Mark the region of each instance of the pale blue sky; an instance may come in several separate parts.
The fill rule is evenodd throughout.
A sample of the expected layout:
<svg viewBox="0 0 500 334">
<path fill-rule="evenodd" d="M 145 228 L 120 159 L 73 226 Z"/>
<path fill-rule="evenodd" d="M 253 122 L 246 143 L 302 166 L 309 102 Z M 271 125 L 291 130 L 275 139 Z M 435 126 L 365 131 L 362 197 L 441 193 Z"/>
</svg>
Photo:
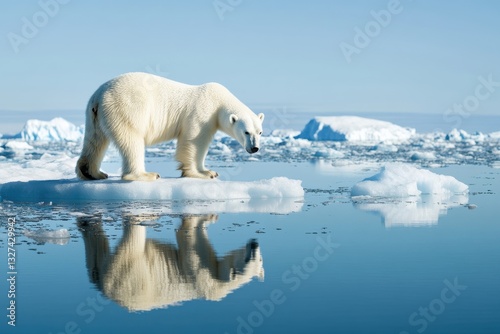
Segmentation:
<svg viewBox="0 0 500 334">
<path fill-rule="evenodd" d="M 191 84 L 215 81 L 225 85 L 244 102 L 255 108 L 268 105 L 314 111 L 351 112 L 381 111 L 443 113 L 457 103 L 463 103 L 468 98 L 470 113 L 497 115 L 500 111 L 500 86 L 480 89 L 481 99 L 474 105 L 475 88 L 481 84 L 478 77 L 500 82 L 500 1 L 462 1 L 401 0 L 396 7 L 394 0 L 352 1 L 265 1 L 261 0 L 127 1 L 72 1 L 60 6 L 53 17 L 42 13 L 41 3 L 52 3 L 57 0 L 6 1 L 0 13 L 0 110 L 83 110 L 89 97 L 101 83 L 119 74 L 131 71 L 148 71 Z M 339 47 L 342 42 L 355 46 L 355 26 L 364 31 L 367 24 L 373 29 L 370 43 L 347 61 Z M 386 26 L 368 24 L 375 19 L 371 13 L 391 8 L 397 8 Z M 24 17 L 32 23 L 38 18 L 41 27 L 20 44 L 11 41 L 23 36 Z M 222 21 L 213 3 L 225 3 L 234 8 L 223 13 Z"/>
</svg>

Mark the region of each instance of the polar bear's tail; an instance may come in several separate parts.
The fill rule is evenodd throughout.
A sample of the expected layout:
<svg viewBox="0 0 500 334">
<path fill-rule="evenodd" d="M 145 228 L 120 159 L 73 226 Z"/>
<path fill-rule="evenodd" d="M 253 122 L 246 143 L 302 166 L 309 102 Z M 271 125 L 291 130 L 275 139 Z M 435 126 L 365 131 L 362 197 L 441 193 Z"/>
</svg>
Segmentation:
<svg viewBox="0 0 500 334">
<path fill-rule="evenodd" d="M 99 90 L 93 94 L 88 103 L 86 111 L 86 120 L 84 141 L 81 155 L 74 170 L 79 178 L 85 180 L 93 180 L 104 179 L 108 177 L 108 175 L 100 171 L 100 166 L 109 143 L 109 142 L 100 125 L 102 116 L 102 110 L 99 109 Z"/>
</svg>

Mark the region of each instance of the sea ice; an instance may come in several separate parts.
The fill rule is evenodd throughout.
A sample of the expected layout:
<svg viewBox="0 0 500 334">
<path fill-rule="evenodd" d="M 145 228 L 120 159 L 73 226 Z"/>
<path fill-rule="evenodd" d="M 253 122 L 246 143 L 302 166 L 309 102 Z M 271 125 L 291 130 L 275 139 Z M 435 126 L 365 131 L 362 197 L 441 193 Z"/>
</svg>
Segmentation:
<svg viewBox="0 0 500 334">
<path fill-rule="evenodd" d="M 12 140 L 7 142 L 1 146 L 5 149 L 6 149 L 14 151 L 18 151 L 31 150 L 33 149 L 33 146 L 32 146 L 27 143 L 23 141 L 18 141 Z"/>
<path fill-rule="evenodd" d="M 351 190 L 351 196 L 390 197 L 395 197 L 399 198 L 413 196 L 418 196 L 422 194 L 439 195 L 450 196 L 458 194 L 466 194 L 468 191 L 468 186 L 451 176 L 436 174 L 428 170 L 419 169 L 413 166 L 405 164 L 389 164 L 381 168 L 380 172 L 375 175 L 355 184 Z"/>
<path fill-rule="evenodd" d="M 59 201 L 114 200 L 221 200 L 242 199 L 240 200 L 283 198 L 302 198 L 304 193 L 300 180 L 292 180 L 282 177 L 277 177 L 270 179 L 251 182 L 194 179 L 186 178 L 166 178 L 157 180 L 153 182 L 131 182 L 123 181 L 116 177 L 100 181 L 82 181 L 74 179 L 52 180 L 40 180 L 24 182 L 9 182 L 1 185 L 0 194 L 2 198 L 9 200 L 37 202 Z"/>
<path fill-rule="evenodd" d="M 295 137 L 314 141 L 339 141 L 362 142 L 401 142 L 410 139 L 415 133 L 415 129 L 404 128 L 389 122 L 366 118 L 353 116 L 334 116 L 330 117 L 316 117 L 311 119 L 299 135 Z"/>
<path fill-rule="evenodd" d="M 16 138 L 20 138 L 27 141 L 77 141 L 83 138 L 84 128 L 83 126 L 77 126 L 69 122 L 62 118 L 58 117 L 53 119 L 50 121 L 32 120 L 28 120 L 20 133 L 11 137 Z"/>
<path fill-rule="evenodd" d="M 379 213 L 386 227 L 401 226 L 417 226 L 437 224 L 439 216 L 447 213 L 448 208 L 468 204 L 468 186 L 451 176 L 435 174 L 427 170 L 419 169 L 410 165 L 400 164 L 389 164 L 382 168 L 380 172 L 354 185 L 351 190 L 351 194 L 355 207 L 362 210 Z"/>
</svg>

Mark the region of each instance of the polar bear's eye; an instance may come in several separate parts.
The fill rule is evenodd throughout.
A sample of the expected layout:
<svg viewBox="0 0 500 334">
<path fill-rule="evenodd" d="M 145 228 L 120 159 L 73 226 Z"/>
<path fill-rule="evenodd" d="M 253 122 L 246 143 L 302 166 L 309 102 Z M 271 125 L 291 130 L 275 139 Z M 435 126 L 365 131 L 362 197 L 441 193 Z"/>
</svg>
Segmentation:
<svg viewBox="0 0 500 334">
<path fill-rule="evenodd" d="M 262 131 L 261 132 L 260 130 L 259 135 L 262 135 Z"/>
<path fill-rule="evenodd" d="M 245 135 L 249 135 L 250 133 L 247 131 L 245 131 Z"/>
</svg>

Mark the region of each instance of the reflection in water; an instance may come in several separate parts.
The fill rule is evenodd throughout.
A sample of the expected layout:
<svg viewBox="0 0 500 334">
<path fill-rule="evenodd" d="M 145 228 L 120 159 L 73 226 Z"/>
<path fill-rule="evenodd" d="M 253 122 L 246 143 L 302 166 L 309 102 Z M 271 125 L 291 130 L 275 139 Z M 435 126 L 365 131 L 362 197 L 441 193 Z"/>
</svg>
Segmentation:
<svg viewBox="0 0 500 334">
<path fill-rule="evenodd" d="M 128 216 L 123 218 L 124 226 L 124 234 L 114 253 L 110 251 L 109 243 L 100 222 L 92 222 L 82 218 L 77 219 L 85 244 L 87 267 L 90 279 L 106 296 L 132 311 L 144 311 L 168 306 L 195 299 L 220 300 L 234 290 L 251 281 L 254 276 L 263 279 L 264 274 L 262 258 L 258 244 L 255 240 L 250 240 L 245 246 L 230 252 L 222 258 L 218 258 L 208 238 L 204 223 L 217 221 L 217 216 L 213 215 L 195 216 L 191 215 L 182 217 L 182 224 L 176 232 L 177 248 L 174 244 L 163 243 L 146 238 L 146 227 L 136 224 L 151 220 L 152 216 Z"/>
<path fill-rule="evenodd" d="M 67 245 L 70 239 L 70 232 L 66 229 L 48 230 L 41 228 L 37 230 L 24 230 L 23 233 L 25 236 L 30 238 L 40 244 L 48 243 L 60 245 Z"/>
<path fill-rule="evenodd" d="M 358 201 L 354 201 L 354 206 L 358 209 L 365 211 L 373 212 L 381 216 L 383 222 L 385 227 L 404 226 L 425 226 L 437 224 L 440 216 L 447 214 L 447 209 L 466 204 L 468 203 L 468 195 L 447 196 L 427 195 L 420 196 L 406 199 L 389 199 L 383 202 L 379 199 L 376 203 L 372 201 L 368 202 L 362 200 Z"/>
</svg>

